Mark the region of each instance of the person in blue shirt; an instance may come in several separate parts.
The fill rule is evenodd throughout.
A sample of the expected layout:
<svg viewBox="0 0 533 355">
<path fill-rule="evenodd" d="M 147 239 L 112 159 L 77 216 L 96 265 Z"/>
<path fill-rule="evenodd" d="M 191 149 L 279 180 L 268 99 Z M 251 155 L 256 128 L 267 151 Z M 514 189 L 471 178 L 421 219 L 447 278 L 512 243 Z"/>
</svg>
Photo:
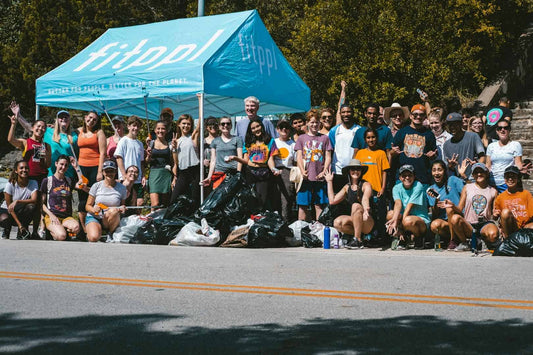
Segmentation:
<svg viewBox="0 0 533 355">
<path fill-rule="evenodd" d="M 423 246 L 423 240 L 429 228 L 430 220 L 428 212 L 428 202 L 424 186 L 420 182 L 415 180 L 415 168 L 411 165 L 404 165 L 399 168 L 399 177 L 401 182 L 393 187 L 394 209 L 388 212 L 386 226 L 387 232 L 393 237 L 399 239 L 403 239 L 407 242 L 413 241 L 416 246 Z"/>
<path fill-rule="evenodd" d="M 417 180 L 427 187 L 431 181 L 430 167 L 431 161 L 435 159 L 438 151 L 434 134 L 428 129 L 424 127 L 423 123 L 426 117 L 426 108 L 420 104 L 412 106 L 410 117 L 411 121 L 410 125 L 399 130 L 394 137 L 391 153 L 392 156 L 398 156 L 399 166 L 408 165 L 412 165 L 416 172 Z"/>
<path fill-rule="evenodd" d="M 363 136 L 368 128 L 373 128 L 378 132 L 377 143 L 377 148 L 386 152 L 388 157 L 390 158 L 390 152 L 393 140 L 392 134 L 390 128 L 384 125 L 379 123 L 378 118 L 380 114 L 380 108 L 378 104 L 372 103 L 365 108 L 364 114 L 367 124 L 368 125 L 364 126 L 357 130 L 351 146 L 354 150 L 353 155 L 355 159 L 358 150 L 368 147 Z"/>
<path fill-rule="evenodd" d="M 274 139 L 278 137 L 277 133 L 271 121 L 257 115 L 260 106 L 260 102 L 255 96 L 250 96 L 244 99 L 245 107 L 245 112 L 247 117 L 240 120 L 236 122 L 236 130 L 235 135 L 239 136 L 244 142 L 246 135 L 248 127 L 251 121 L 255 119 L 261 121 L 261 122 L 265 128 L 265 131 Z"/>
<path fill-rule="evenodd" d="M 442 238 L 449 240 L 450 238 L 450 228 L 448 220 L 447 210 L 444 206 L 446 202 L 450 201 L 457 206 L 459 203 L 462 190 L 464 186 L 463 180 L 455 176 L 448 176 L 446 165 L 443 160 L 434 160 L 431 166 L 431 172 L 434 183 L 430 187 L 427 192 L 429 205 L 431 207 L 432 217 L 430 228 L 434 234 L 439 236 L 439 240 Z M 436 192 L 439 196 L 435 196 L 432 191 Z"/>
</svg>

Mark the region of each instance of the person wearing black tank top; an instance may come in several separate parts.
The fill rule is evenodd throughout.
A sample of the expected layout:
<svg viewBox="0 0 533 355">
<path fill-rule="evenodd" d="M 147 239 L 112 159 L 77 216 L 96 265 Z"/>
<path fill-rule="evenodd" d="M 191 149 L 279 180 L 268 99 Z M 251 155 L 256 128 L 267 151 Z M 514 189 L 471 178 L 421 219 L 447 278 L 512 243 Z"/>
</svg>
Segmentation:
<svg viewBox="0 0 533 355">
<path fill-rule="evenodd" d="M 334 226 L 339 232 L 354 235 L 354 239 L 346 247 L 349 249 L 354 249 L 363 248 L 363 243 L 361 239 L 361 235 L 370 233 L 374 226 L 374 220 L 370 213 L 371 209 L 370 200 L 372 196 L 372 185 L 361 178 L 369 167 L 362 165 L 360 161 L 356 159 L 352 159 L 349 164 L 342 169 L 342 174 L 348 182 L 337 194 L 334 193 L 333 184 L 334 175 L 332 171 L 328 171 L 325 177 L 327 182 L 328 197 L 330 205 L 335 205 L 340 203 L 346 199 L 351 206 L 351 216 L 341 215 L 334 220 Z"/>
</svg>

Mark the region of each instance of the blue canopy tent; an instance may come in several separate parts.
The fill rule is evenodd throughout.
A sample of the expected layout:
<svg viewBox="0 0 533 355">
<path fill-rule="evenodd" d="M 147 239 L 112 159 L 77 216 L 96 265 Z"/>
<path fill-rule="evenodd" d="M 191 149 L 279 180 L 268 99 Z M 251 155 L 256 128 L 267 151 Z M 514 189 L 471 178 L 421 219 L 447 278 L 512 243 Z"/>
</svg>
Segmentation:
<svg viewBox="0 0 533 355">
<path fill-rule="evenodd" d="M 203 132 L 203 115 L 230 116 L 244 114 L 243 98 L 253 94 L 261 100 L 260 114 L 300 112 L 310 109 L 310 90 L 288 63 L 266 29 L 256 10 L 237 13 L 182 19 L 136 26 L 110 29 L 78 54 L 57 68 L 37 79 L 36 84 L 36 106 L 48 106 L 73 109 L 105 111 L 114 114 L 146 116 L 150 119 L 158 119 L 160 110 L 165 107 L 170 107 L 177 114 L 198 112 Z"/>
</svg>

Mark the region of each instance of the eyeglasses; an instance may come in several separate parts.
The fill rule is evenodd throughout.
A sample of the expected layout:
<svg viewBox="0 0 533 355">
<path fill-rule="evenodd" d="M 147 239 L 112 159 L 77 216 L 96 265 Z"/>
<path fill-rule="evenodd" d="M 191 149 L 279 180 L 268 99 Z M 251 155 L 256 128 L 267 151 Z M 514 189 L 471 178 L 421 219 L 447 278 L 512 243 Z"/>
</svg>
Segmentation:
<svg viewBox="0 0 533 355">
<path fill-rule="evenodd" d="M 321 119 L 330 119 L 334 116 L 329 115 L 331 116 L 321 116 Z"/>
<path fill-rule="evenodd" d="M 220 126 L 231 126 L 231 122 L 222 122 L 221 121 Z"/>
<path fill-rule="evenodd" d="M 508 126 L 497 126 L 497 131 L 510 130 L 510 127 Z"/>
</svg>

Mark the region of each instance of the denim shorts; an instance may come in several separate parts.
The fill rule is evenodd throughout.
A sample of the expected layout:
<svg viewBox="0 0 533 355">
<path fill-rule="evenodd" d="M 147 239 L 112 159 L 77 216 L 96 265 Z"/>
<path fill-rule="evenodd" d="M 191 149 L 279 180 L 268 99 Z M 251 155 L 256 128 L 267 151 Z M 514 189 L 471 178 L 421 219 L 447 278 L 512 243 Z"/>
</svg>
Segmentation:
<svg viewBox="0 0 533 355">
<path fill-rule="evenodd" d="M 95 222 L 100 224 L 102 223 L 101 219 L 96 218 L 96 217 L 89 213 L 88 212 L 85 219 L 85 223 L 86 227 L 89 223 Z"/>
</svg>

